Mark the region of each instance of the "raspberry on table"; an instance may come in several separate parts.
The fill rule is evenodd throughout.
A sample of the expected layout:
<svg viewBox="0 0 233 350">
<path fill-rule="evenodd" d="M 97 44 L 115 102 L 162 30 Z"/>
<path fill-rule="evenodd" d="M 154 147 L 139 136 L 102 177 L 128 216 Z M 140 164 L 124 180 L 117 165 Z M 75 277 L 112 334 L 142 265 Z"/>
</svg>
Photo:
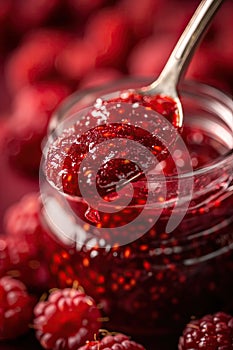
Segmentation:
<svg viewBox="0 0 233 350">
<path fill-rule="evenodd" d="M 34 245 L 23 237 L 12 236 L 8 236 L 2 235 L 0 238 L 0 278 L 5 275 L 13 277 L 22 281 L 30 291 L 34 291 L 32 292 L 39 295 L 45 290 L 50 288 L 53 280 L 51 276 L 49 271 L 48 266 L 44 260 L 37 253 Z"/>
<path fill-rule="evenodd" d="M 55 249 L 55 244 L 48 234 L 43 226 L 40 216 L 41 206 L 40 194 L 32 192 L 34 193 L 29 193 L 22 197 L 22 199 L 9 207 L 4 216 L 4 227 L 7 234 L 0 237 L 0 278 L 4 275 L 8 275 L 19 278 L 28 288 L 39 294 L 55 285 L 49 271 L 48 262 L 51 256 L 51 254 Z"/>
<path fill-rule="evenodd" d="M 132 340 L 127 336 L 123 334 L 120 333 L 116 334 L 112 334 L 111 336 L 111 333 L 106 335 L 100 340 L 88 341 L 85 345 L 78 349 L 79 350 L 145 350 L 145 348 L 141 345 Z"/>
<path fill-rule="evenodd" d="M 29 295 L 24 284 L 20 281 L 19 281 L 8 276 L 5 276 L 0 279 L 0 340 L 4 340 L 11 339 L 15 338 L 25 333 L 29 330 L 29 325 L 32 319 L 33 315 L 33 309 L 36 301 L 34 297 Z"/>
<path fill-rule="evenodd" d="M 45 349 L 60 350 L 77 350 L 78 347 L 84 344 L 88 339 L 92 339 L 99 329 L 101 324 L 101 317 L 100 312 L 93 299 L 80 290 L 73 288 L 66 288 L 62 290 L 58 289 L 51 293 L 47 301 L 40 301 L 36 306 L 34 310 L 34 326 L 37 338 Z"/>
<path fill-rule="evenodd" d="M 22 172 L 31 175 L 38 176 L 38 171 L 42 155 L 41 144 L 44 137 L 46 136 L 48 123 L 52 114 L 61 101 L 62 101 L 70 94 L 70 88 L 65 84 L 58 82 L 50 82 L 42 82 L 22 88 L 15 95 L 12 104 L 12 113 L 9 119 L 8 126 L 8 132 L 5 151 L 8 155 L 11 164 Z"/>
<path fill-rule="evenodd" d="M 192 320 L 186 327 L 183 332 L 182 336 L 180 337 L 178 349 L 181 350 L 197 350 L 201 349 L 210 350 L 233 350 L 233 317 L 223 312 L 219 312 L 212 315 L 207 315 L 198 320 Z"/>
<path fill-rule="evenodd" d="M 23 283 L 25 283 L 24 276 L 21 275 L 22 271 L 26 269 L 26 266 L 29 261 L 35 261 L 36 257 L 34 250 L 34 246 L 25 240 L 19 237 L 14 237 L 2 235 L 0 238 L 0 277 L 3 277 L 5 275 L 10 275 L 13 277 L 20 277 Z M 31 273 L 29 278 L 30 280 Z"/>
<path fill-rule="evenodd" d="M 31 192 L 23 196 L 20 200 L 9 207 L 6 212 L 4 216 L 4 227 L 8 235 L 21 237 L 22 240 L 24 237 L 33 244 L 34 244 L 36 249 L 40 243 L 41 245 L 41 238 L 43 229 L 40 218 L 41 203 L 39 194 L 36 192 Z"/>
</svg>

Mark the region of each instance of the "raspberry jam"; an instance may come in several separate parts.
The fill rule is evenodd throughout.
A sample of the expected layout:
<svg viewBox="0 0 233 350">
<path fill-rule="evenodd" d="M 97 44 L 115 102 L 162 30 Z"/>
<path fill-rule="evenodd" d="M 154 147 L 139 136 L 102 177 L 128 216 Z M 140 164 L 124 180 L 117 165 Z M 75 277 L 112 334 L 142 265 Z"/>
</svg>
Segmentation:
<svg viewBox="0 0 233 350">
<path fill-rule="evenodd" d="M 126 150 L 129 146 L 126 140 L 132 140 L 134 144 L 139 143 L 149 150 L 153 154 L 144 154 L 143 167 L 147 172 L 154 167 L 153 157 L 160 161 L 167 158 L 169 151 L 158 136 L 162 132 L 161 128 L 168 127 L 152 114 L 152 119 L 156 119 L 152 129 L 148 114 L 151 109 L 158 112 L 179 130 L 180 128 L 176 105 L 174 101 L 168 97 L 159 95 L 155 97 L 135 94 L 128 92 L 121 92 L 119 98 L 104 100 L 99 99 L 96 103 L 94 108 L 89 111 L 85 112 L 83 118 L 70 128 L 64 130 L 63 134 L 58 138 L 49 152 L 46 168 L 48 177 L 57 187 L 61 177 L 64 193 L 74 196 L 82 196 L 79 186 L 81 180 L 85 185 L 85 196 L 88 191 L 87 187 L 96 182 L 98 193 L 107 200 L 108 194 L 116 191 L 117 184 L 124 178 L 129 181 L 132 179 L 138 179 L 143 177 L 143 172 L 139 165 L 140 161 L 136 155 L 139 149 L 134 150 L 134 163 L 128 159 Z M 98 170 L 97 175 L 93 170 L 92 164 L 98 162 L 98 158 L 103 158 L 103 163 Z M 134 115 L 133 125 L 129 117 L 131 107 L 137 111 Z M 100 148 L 98 145 L 107 140 L 110 141 L 110 147 Z M 80 168 L 81 163 L 86 157 L 88 153 L 91 155 L 86 163 L 84 169 Z M 120 139 L 120 143 L 116 144 L 113 140 Z M 137 110 L 139 105 L 146 107 Z M 143 119 L 139 116 L 146 113 Z M 175 129 L 171 130 L 175 135 Z M 79 177 L 83 175 L 82 181 Z M 111 117 L 107 116 L 111 113 Z"/>
<path fill-rule="evenodd" d="M 110 102 L 114 101 L 115 102 L 123 102 L 132 103 L 130 104 L 138 103 L 148 108 L 156 111 L 162 115 L 170 121 L 176 128 L 180 128 L 180 120 L 177 108 L 176 102 L 171 98 L 167 96 L 161 95 L 151 96 L 138 94 L 129 90 L 127 91 L 128 90 L 124 91 L 126 92 L 122 91 L 119 96 L 108 100 Z"/>
<path fill-rule="evenodd" d="M 114 191 L 107 192 L 107 202 L 94 212 L 87 202 L 77 191 L 78 187 L 64 188 L 64 182 L 57 183 L 41 175 L 41 187 L 44 206 L 42 212 L 45 224 L 49 226 L 57 245 L 50 262 L 50 267 L 60 287 L 72 286 L 74 280 L 78 280 L 85 290 L 90 295 L 101 305 L 103 313 L 110 317 L 106 328 L 143 336 L 150 335 L 154 337 L 154 346 L 159 337 L 164 334 L 178 333 L 193 315 L 198 316 L 219 310 L 232 311 L 233 285 L 232 281 L 233 265 L 233 153 L 231 101 L 223 94 L 208 87 L 192 84 L 182 87 L 182 101 L 184 108 L 184 128 L 180 131 L 185 146 L 183 150 L 170 148 L 146 179 L 142 176 L 133 183 L 133 195 L 129 204 L 123 208 L 121 201 L 118 211 L 112 211 L 115 195 Z M 65 122 L 55 143 L 57 148 L 50 147 L 50 156 L 45 160 L 47 175 L 55 163 L 55 149 L 63 150 L 63 145 L 72 138 L 72 133 L 65 132 L 71 126 Z M 110 163 L 105 175 L 106 183 L 112 183 L 115 170 L 130 172 L 136 164 L 123 163 L 123 157 L 118 164 Z M 73 115 L 84 102 L 78 95 L 72 107 L 65 111 L 63 106 L 62 116 Z M 169 220 L 172 216 L 178 220 L 171 231 L 167 230 Z M 120 198 L 122 194 L 128 196 L 128 187 L 124 186 L 116 193 Z M 190 160 L 193 171 L 187 172 L 185 166 Z M 87 102 L 91 105 L 96 97 L 96 90 Z M 122 244 L 117 240 L 120 236 L 129 238 Z M 132 128 L 129 133 L 123 128 L 124 135 L 132 135 Z M 179 194 L 181 198 L 181 205 L 176 205 Z M 101 192 L 101 180 L 99 193 L 105 196 L 106 192 Z M 133 226 L 128 225 L 133 221 L 137 223 Z M 65 162 L 63 168 L 70 169 Z M 103 132 L 113 132 L 114 128 Z M 139 215 L 142 220 L 136 222 Z M 190 193 L 190 182 L 193 188 Z M 104 93 L 99 91 L 99 97 Z M 102 168 L 100 174 L 105 174 Z M 59 179 L 56 175 L 53 180 Z"/>
</svg>

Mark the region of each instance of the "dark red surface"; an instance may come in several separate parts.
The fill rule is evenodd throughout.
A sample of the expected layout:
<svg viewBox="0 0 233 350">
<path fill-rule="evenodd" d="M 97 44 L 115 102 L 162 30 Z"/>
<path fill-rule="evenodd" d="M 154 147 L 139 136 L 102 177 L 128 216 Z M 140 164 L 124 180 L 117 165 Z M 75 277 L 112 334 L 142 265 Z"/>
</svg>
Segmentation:
<svg viewBox="0 0 233 350">
<path fill-rule="evenodd" d="M 14 341 L 5 342 L 1 342 L 0 347 L 1 350 L 39 350 L 43 349 L 39 344 L 37 340 L 35 339 L 33 330 L 26 335 L 19 338 Z"/>
</svg>

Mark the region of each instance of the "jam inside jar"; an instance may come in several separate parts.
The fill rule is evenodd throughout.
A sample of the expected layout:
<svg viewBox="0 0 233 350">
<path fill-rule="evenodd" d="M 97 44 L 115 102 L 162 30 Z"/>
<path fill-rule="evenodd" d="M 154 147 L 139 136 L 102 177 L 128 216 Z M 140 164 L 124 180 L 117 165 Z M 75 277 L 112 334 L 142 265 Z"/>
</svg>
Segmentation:
<svg viewBox="0 0 233 350">
<path fill-rule="evenodd" d="M 89 223 L 84 214 L 88 211 L 88 204 L 80 197 L 73 198 L 59 190 L 47 180 L 43 166 L 41 174 L 41 189 L 43 204 L 42 213 L 44 221 L 56 243 L 56 249 L 51 257 L 50 264 L 51 271 L 56 277 L 58 286 L 62 287 L 71 286 L 75 280 L 100 304 L 102 311 L 108 318 L 105 328 L 125 332 L 130 335 L 154 337 L 154 345 L 161 335 L 180 334 L 181 330 L 193 315 L 197 317 L 222 310 L 229 312 L 233 311 L 233 173 L 233 135 L 232 102 L 230 98 L 221 92 L 210 87 L 192 82 L 181 85 L 181 97 L 184 110 L 184 125 L 181 135 L 187 148 L 187 154 L 180 155 L 178 150 L 162 161 L 164 177 L 156 188 L 156 195 L 152 199 L 144 214 L 144 219 L 150 219 L 157 215 L 158 219 L 143 235 L 123 245 L 114 244 L 110 245 L 98 232 L 98 228 L 104 223 L 106 236 L 119 221 L 122 226 L 142 210 L 139 201 L 117 214 L 101 211 L 98 220 Z M 134 79 L 117 83 L 104 89 L 92 89 L 73 95 L 56 113 L 50 124 L 51 137 L 49 144 L 62 134 L 64 126 L 54 132 L 54 127 L 84 107 L 92 106 L 97 98 L 112 91 L 122 90 L 128 87 L 144 86 L 146 82 Z M 175 208 L 174 201 L 177 195 L 177 183 L 181 178 L 183 189 L 192 178 L 192 193 L 184 213 L 182 205 Z M 179 157 L 180 167 L 188 156 L 191 160 L 193 172 L 184 172 L 177 176 L 173 157 Z M 182 213 L 183 219 L 170 233 L 166 232 L 167 224 L 171 215 L 178 216 Z M 167 197 L 162 199 L 159 192 L 165 182 L 167 189 Z M 139 199 L 143 185 L 141 181 L 137 194 Z M 159 180 L 152 177 L 151 186 Z M 157 214 L 163 201 L 163 209 Z M 184 194 L 183 203 L 187 200 Z M 78 214 L 80 221 L 74 213 Z"/>
</svg>

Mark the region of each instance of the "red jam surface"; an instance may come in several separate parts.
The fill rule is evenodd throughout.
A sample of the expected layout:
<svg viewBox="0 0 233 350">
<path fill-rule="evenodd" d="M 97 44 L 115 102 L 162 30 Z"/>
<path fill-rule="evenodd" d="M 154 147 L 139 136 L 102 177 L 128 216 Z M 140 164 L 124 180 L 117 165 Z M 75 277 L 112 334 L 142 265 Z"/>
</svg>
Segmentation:
<svg viewBox="0 0 233 350">
<path fill-rule="evenodd" d="M 177 128 L 180 128 L 180 123 L 181 123 L 178 112 L 176 102 L 170 97 L 163 95 L 157 95 L 155 96 L 138 94 L 128 91 L 124 92 L 122 92 L 118 98 L 114 98 L 107 101 L 110 102 L 124 102 L 133 104 L 134 103 L 138 103 L 143 106 L 156 111 L 157 112 L 162 115 L 172 124 Z"/>
<path fill-rule="evenodd" d="M 152 168 L 153 160 L 153 155 L 159 161 L 167 157 L 169 152 L 158 137 L 146 130 L 145 120 L 143 129 L 139 127 L 125 123 L 110 123 L 100 125 L 90 129 L 85 132 L 75 140 L 67 153 L 62 166 L 62 181 L 64 193 L 74 196 L 81 196 L 78 179 L 81 163 L 88 153 L 91 154 L 90 161 L 86 164 L 83 181 L 90 185 L 96 183 L 98 193 L 107 200 L 108 194 L 116 191 L 116 186 L 122 178 L 129 180 L 136 178 L 138 179 L 143 177 L 143 170 L 138 166 L 136 153 L 139 151 L 136 148 L 134 156 L 137 161 L 133 162 L 128 160 L 124 150 L 127 146 L 126 140 L 132 140 L 141 144 L 152 152 L 149 158 L 146 154 L 143 162 L 143 166 L 146 170 Z M 176 104 L 171 98 L 159 96 L 154 97 L 150 96 L 145 96 L 126 92 L 121 94 L 119 98 L 111 99 L 103 103 L 120 102 L 133 104 L 137 103 L 149 109 L 154 110 L 160 114 L 176 127 L 179 128 L 179 122 L 177 113 Z M 99 150 L 97 145 L 106 140 L 116 139 L 115 138 L 120 138 L 122 142 L 120 149 L 116 149 L 116 144 L 113 143 L 111 149 L 107 151 L 106 149 Z M 91 169 L 91 163 L 96 162 L 99 157 L 105 157 L 105 161 L 96 175 Z M 116 151 L 120 151 L 121 157 L 114 158 Z M 88 195 L 88 189 L 85 185 L 85 195 Z"/>
<path fill-rule="evenodd" d="M 71 286 L 76 279 L 84 288 L 102 307 L 103 312 L 110 318 L 106 327 L 138 335 L 153 335 L 179 332 L 193 315 L 198 316 L 220 310 L 233 311 L 232 297 L 233 293 L 232 275 L 233 271 L 232 249 L 233 245 L 233 182 L 226 170 L 222 168 L 208 173 L 199 174 L 194 180 L 194 196 L 182 221 L 170 234 L 166 232 L 166 226 L 173 207 L 168 205 L 163 210 L 158 221 L 142 236 L 128 244 L 110 246 L 104 238 L 95 233 L 98 227 L 110 227 L 109 236 L 111 236 L 111 228 L 124 225 L 139 214 L 140 206 L 132 205 L 117 213 L 105 213 L 100 211 L 98 219 L 91 224 L 84 215 L 89 209 L 87 203 L 78 197 L 77 186 L 64 186 L 67 193 L 76 195 L 73 205 L 82 220 L 82 231 L 74 244 L 66 245 L 60 241 L 57 233 L 57 248 L 51 259 L 51 270 L 61 287 Z M 184 126 L 182 133 L 194 170 L 200 169 L 227 152 L 223 145 L 197 128 Z M 87 135 L 100 139 L 106 131 L 109 138 L 118 131 L 136 138 L 137 130 L 124 127 L 119 131 L 113 126 L 103 126 L 96 135 L 95 129 L 85 136 L 83 142 L 73 148 L 68 157 L 73 156 L 75 160 L 80 158 L 82 153 L 76 153 L 77 147 L 83 146 L 85 155 L 87 148 Z M 168 175 L 177 173 L 172 155 L 162 161 L 164 173 Z M 143 203 L 145 194 L 144 187 L 140 184 L 134 194 L 134 200 Z M 134 165 L 129 166 L 120 160 L 115 168 L 110 165 L 110 169 L 124 171 L 124 165 L 129 172 Z M 168 196 L 172 197 L 177 190 L 176 181 L 170 178 Z M 155 205 L 146 212 L 145 219 L 151 217 L 157 210 Z M 188 154 L 181 154 L 180 159 L 180 168 L 185 161 Z M 69 158 L 64 164 L 70 172 Z M 143 134 L 142 139 L 148 142 L 147 137 Z M 222 181 L 213 181 L 220 177 Z M 136 233 L 126 231 L 128 235 Z M 155 197 L 163 202 L 165 199 Z"/>
<path fill-rule="evenodd" d="M 132 140 L 139 143 L 151 150 L 152 157 L 144 157 L 143 166 L 148 169 L 153 161 L 153 156 L 158 159 L 164 157 L 166 150 L 162 144 L 155 135 L 151 135 L 148 131 L 128 124 L 119 124 L 104 124 L 89 130 L 80 136 L 72 145 L 69 150 L 67 155 L 64 160 L 62 177 L 63 189 L 65 193 L 74 196 L 81 196 L 79 188 L 79 168 L 82 161 L 89 152 L 91 153 L 90 159 L 87 163 L 83 174 L 84 180 L 89 185 L 96 183 L 97 188 L 100 195 L 107 198 L 108 193 L 114 192 L 117 184 L 122 178 L 131 179 L 136 175 L 142 173 L 142 171 L 137 163 L 124 158 L 126 145 L 125 140 Z M 117 149 L 123 158 L 113 158 L 116 153 L 116 145 L 114 142 L 109 152 L 106 148 L 98 150 L 98 145 L 105 140 L 117 139 L 121 139 L 120 149 Z M 98 171 L 97 176 L 92 169 L 92 164 L 100 157 L 109 158 L 108 162 L 103 164 Z M 85 193 L 88 197 L 88 189 L 85 184 Z"/>
<path fill-rule="evenodd" d="M 154 160 L 160 162 L 169 156 L 169 148 L 159 139 L 158 135 L 161 131 L 162 126 L 157 126 L 153 133 L 149 132 L 150 128 L 150 123 L 144 117 L 142 126 L 132 125 L 127 119 L 127 113 L 119 109 L 119 114 L 123 113 L 122 117 L 122 123 L 116 120 L 92 127 L 79 134 L 83 125 L 83 121 L 77 123 L 73 129 L 65 130 L 63 134 L 49 152 L 46 167 L 47 177 L 59 188 L 57 179 L 61 177 L 62 185 L 62 189 L 66 195 L 82 197 L 83 191 L 86 199 L 93 197 L 92 186 L 95 185 L 98 193 L 105 201 L 111 201 L 117 197 L 126 195 L 125 190 L 118 195 L 119 185 L 122 182 L 122 188 L 125 188 L 124 182 L 129 181 L 133 184 L 134 188 L 134 194 L 130 205 L 143 204 L 147 201 L 147 187 L 143 188 L 139 191 L 139 185 L 135 187 L 134 182 L 146 180 L 143 169 L 147 171 L 155 167 Z M 157 112 L 167 119 L 176 129 L 180 130 L 176 104 L 172 99 L 166 96 L 146 96 L 135 94 L 128 92 L 122 92 L 119 97 L 102 102 L 103 105 L 123 103 L 139 105 L 145 107 L 145 111 L 153 110 Z M 100 218 L 101 214 L 88 207 L 85 217 L 88 217 L 90 222 L 95 222 L 105 227 L 107 221 Z M 150 152 L 141 153 L 144 151 L 136 147 L 131 149 L 131 157 L 133 156 L 134 161 L 127 159 L 128 139 L 141 145 Z M 90 111 L 85 121 L 99 113 L 102 113 L 101 108 Z M 113 140 L 108 149 L 98 146 L 106 140 L 109 141 Z M 102 164 L 98 169 L 97 174 L 92 164 L 96 164 L 102 158 Z M 87 154 L 89 155 L 84 168 L 79 167 L 85 158 L 86 159 Z M 120 143 L 116 144 L 115 139 L 120 139 Z M 128 220 L 132 220 L 131 215 Z M 81 184 L 82 190 L 79 189 Z M 75 135 L 76 131 L 78 136 Z"/>
</svg>

